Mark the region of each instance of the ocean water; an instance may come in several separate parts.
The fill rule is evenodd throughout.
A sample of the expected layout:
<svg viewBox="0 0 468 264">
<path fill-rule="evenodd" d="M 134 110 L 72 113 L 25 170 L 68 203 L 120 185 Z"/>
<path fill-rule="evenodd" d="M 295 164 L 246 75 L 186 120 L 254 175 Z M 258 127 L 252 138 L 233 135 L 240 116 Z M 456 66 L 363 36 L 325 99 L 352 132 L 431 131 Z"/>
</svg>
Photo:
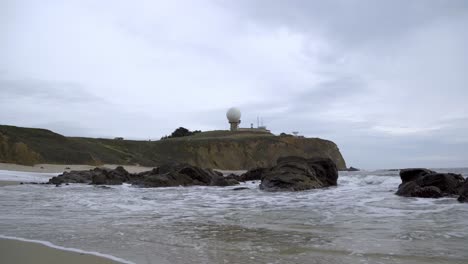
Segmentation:
<svg viewBox="0 0 468 264">
<path fill-rule="evenodd" d="M 23 185 L 0 187 L 0 235 L 45 241 L 64 247 L 107 254 L 136 263 L 349 263 L 468 263 L 468 204 L 459 204 L 455 198 L 429 199 L 397 197 L 394 193 L 401 182 L 397 171 L 381 171 L 371 172 L 341 172 L 337 187 L 299 192 L 284 192 L 272 193 L 260 191 L 257 182 L 243 183 L 248 190 L 234 191 L 232 187 L 185 187 L 142 189 L 127 185 L 112 186 L 108 189 L 88 185 L 72 184 L 60 187 L 45 185 Z M 4 171 L 0 171 L 0 180 L 27 180 L 44 181 L 57 174 L 44 174 Z M 458 172 L 468 177 L 468 169 L 435 169 L 439 171 Z"/>
</svg>

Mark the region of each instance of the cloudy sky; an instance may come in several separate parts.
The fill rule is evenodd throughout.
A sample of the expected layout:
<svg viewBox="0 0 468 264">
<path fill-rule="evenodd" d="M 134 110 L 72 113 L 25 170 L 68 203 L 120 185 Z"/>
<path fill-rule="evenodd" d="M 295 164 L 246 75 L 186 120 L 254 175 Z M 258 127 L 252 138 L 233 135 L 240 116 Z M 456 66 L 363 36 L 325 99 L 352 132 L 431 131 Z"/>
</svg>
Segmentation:
<svg viewBox="0 0 468 264">
<path fill-rule="evenodd" d="M 241 108 L 243 126 L 250 126 L 260 115 L 273 133 L 297 131 L 306 136 L 330 139 L 337 143 L 349 165 L 362 168 L 427 167 L 468 167 L 468 1 L 405 1 L 346 0 L 340 1 L 223 0 L 147 1 L 47 1 L 2 0 L 0 4 L 0 124 L 47 128 L 68 136 L 119 137 L 138 139 L 158 138 L 181 126 L 191 129 L 211 130 L 228 128 L 225 112 L 231 105 Z"/>
</svg>

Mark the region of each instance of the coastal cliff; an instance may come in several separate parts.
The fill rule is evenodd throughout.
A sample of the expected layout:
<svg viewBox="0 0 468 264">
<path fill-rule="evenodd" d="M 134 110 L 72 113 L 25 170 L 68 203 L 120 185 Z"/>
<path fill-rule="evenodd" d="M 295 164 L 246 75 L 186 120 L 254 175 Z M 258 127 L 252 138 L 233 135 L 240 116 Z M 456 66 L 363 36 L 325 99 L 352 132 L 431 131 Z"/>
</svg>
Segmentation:
<svg viewBox="0 0 468 264">
<path fill-rule="evenodd" d="M 315 138 L 308 138 L 287 136 L 278 136 L 268 133 L 234 132 L 228 131 L 211 131 L 199 133 L 192 136 L 154 141 L 145 141 L 113 139 L 66 137 L 45 129 L 25 128 L 10 126 L 0 126 L 0 162 L 30 165 L 41 163 L 68 164 L 84 164 L 97 165 L 105 163 L 110 164 L 138 164 L 144 166 L 156 166 L 163 163 L 172 162 L 183 162 L 200 167 L 233 170 L 250 169 L 256 167 L 273 166 L 277 159 L 284 156 L 299 156 L 307 158 L 326 157 L 333 159 L 339 169 L 346 169 L 346 164 L 336 144 L 331 141 Z"/>
</svg>

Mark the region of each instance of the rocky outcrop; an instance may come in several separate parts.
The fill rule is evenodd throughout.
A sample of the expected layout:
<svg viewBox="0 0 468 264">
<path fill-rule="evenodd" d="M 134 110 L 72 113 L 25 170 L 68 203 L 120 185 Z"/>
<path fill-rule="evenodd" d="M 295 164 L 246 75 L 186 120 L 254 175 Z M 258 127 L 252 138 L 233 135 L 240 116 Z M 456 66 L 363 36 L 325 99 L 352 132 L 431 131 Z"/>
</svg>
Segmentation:
<svg viewBox="0 0 468 264">
<path fill-rule="evenodd" d="M 222 173 L 216 172 L 210 169 L 204 169 L 194 166 L 186 164 L 167 164 L 148 172 L 144 172 L 136 175 L 133 181 L 132 179 L 132 184 L 142 187 L 160 187 L 183 186 L 201 185 L 204 186 L 227 186 L 239 184 L 238 182 L 233 179 L 225 178 Z"/>
<path fill-rule="evenodd" d="M 431 170 L 419 168 L 413 169 L 402 169 L 400 172 L 400 176 L 402 181 L 396 193 L 398 195 L 407 197 L 438 198 L 448 196 L 458 195 L 465 179 L 460 174 L 448 173 L 438 173 Z"/>
<path fill-rule="evenodd" d="M 112 170 L 111 169 L 97 168 L 91 170 L 83 171 L 74 171 L 66 172 L 66 171 L 62 174 L 57 176 L 50 179 L 48 183 L 51 184 L 76 183 L 83 183 L 99 185 L 117 185 L 121 184 L 130 180 L 131 174 L 126 171 L 122 166 L 118 166 L 116 169 Z"/>
<path fill-rule="evenodd" d="M 113 170 L 97 168 L 87 171 L 76 171 L 66 172 L 49 180 L 49 183 L 59 185 L 65 183 L 85 183 L 97 185 L 118 185 L 126 182 L 141 187 L 162 187 L 199 185 L 206 186 L 229 186 L 238 184 L 237 180 L 225 178 L 222 174 L 209 169 L 204 169 L 194 166 L 186 164 L 178 164 L 174 163 L 163 165 L 150 171 L 134 174 L 128 173 L 124 168 L 120 166 Z"/>
<path fill-rule="evenodd" d="M 468 178 L 467 178 L 464 183 L 462 187 L 460 189 L 458 200 L 459 202 L 468 203 Z"/>
<path fill-rule="evenodd" d="M 299 191 L 311 189 L 320 188 L 337 185 L 338 173 L 337 167 L 331 159 L 325 158 L 315 158 L 307 159 L 300 157 L 290 156 L 288 157 L 284 157 L 277 160 L 277 165 L 276 165 L 262 172 L 261 179 L 260 189 L 267 191 Z"/>
<path fill-rule="evenodd" d="M 239 182 L 254 181 L 261 180 L 261 177 L 263 174 L 267 169 L 268 168 L 256 168 L 252 169 L 243 174 L 239 175 L 233 174 L 228 175 L 226 178 L 231 179 L 233 179 Z"/>
</svg>

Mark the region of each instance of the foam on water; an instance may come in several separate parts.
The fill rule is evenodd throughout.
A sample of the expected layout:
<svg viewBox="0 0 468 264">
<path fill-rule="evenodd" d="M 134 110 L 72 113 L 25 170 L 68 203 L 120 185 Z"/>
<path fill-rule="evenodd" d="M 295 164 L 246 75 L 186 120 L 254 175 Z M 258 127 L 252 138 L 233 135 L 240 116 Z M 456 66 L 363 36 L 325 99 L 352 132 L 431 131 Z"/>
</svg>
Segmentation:
<svg viewBox="0 0 468 264">
<path fill-rule="evenodd" d="M 258 182 L 241 183 L 249 190 L 233 191 L 233 187 L 204 187 L 136 188 L 126 184 L 105 189 L 89 185 L 75 184 L 60 187 L 37 185 L 23 185 L 3 187 L 0 191 L 0 234 L 45 240 L 68 247 L 103 252 L 139 263 L 185 263 L 190 262 L 217 263 L 295 263 L 308 262 L 313 255 L 315 263 L 376 263 L 424 263 L 434 260 L 450 263 L 468 259 L 468 253 L 464 248 L 468 240 L 468 206 L 458 203 L 455 198 L 427 199 L 398 197 L 394 193 L 401 182 L 397 172 L 382 171 L 378 172 L 341 172 L 337 187 L 299 192 L 263 192 L 258 189 Z"/>
<path fill-rule="evenodd" d="M 47 182 L 51 177 L 59 175 L 59 173 L 45 173 L 25 172 L 21 172 L 4 170 L 0 170 L 0 180 L 7 181 L 11 181 L 32 182 Z"/>
</svg>

